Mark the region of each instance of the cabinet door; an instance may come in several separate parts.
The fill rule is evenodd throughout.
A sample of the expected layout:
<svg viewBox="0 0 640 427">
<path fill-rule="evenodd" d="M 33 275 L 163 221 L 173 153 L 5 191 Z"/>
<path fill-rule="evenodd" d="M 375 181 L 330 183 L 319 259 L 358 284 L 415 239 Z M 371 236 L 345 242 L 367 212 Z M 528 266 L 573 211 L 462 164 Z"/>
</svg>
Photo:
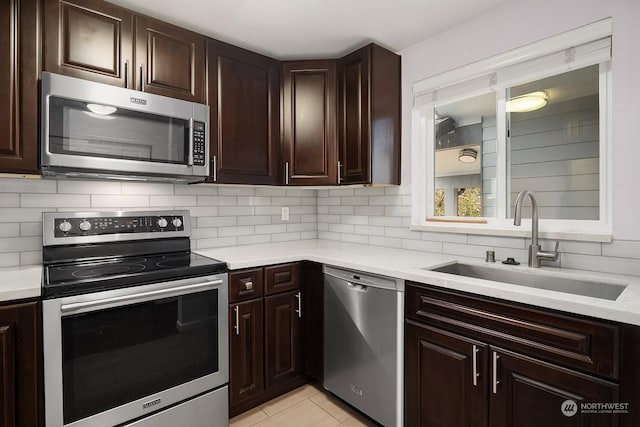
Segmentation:
<svg viewBox="0 0 640 427">
<path fill-rule="evenodd" d="M 34 302 L 0 307 L 0 391 L 1 419 L 4 426 L 37 426 L 42 425 L 42 407 L 40 386 L 41 378 L 41 355 L 40 308 L 38 303 Z"/>
<path fill-rule="evenodd" d="M 338 110 L 339 159 L 341 183 L 370 183 L 371 150 L 370 139 L 369 74 L 370 70 L 370 47 L 359 50 L 345 57 L 338 61 L 338 91 L 339 95 Z"/>
<path fill-rule="evenodd" d="M 324 277 L 321 264 L 313 262 L 305 261 L 302 264 L 301 284 L 302 298 L 302 303 L 304 310 L 302 322 L 303 359 L 304 373 L 308 376 L 322 383 L 324 378 Z"/>
<path fill-rule="evenodd" d="M 529 427 L 552 426 L 556 427 L 571 426 L 585 426 L 612 427 L 618 425 L 618 414 L 581 413 L 579 403 L 598 402 L 607 403 L 618 402 L 618 385 L 609 382 L 548 363 L 503 350 L 491 348 L 491 362 L 495 369 L 492 373 L 490 399 L 491 427 Z M 567 400 L 573 400 L 577 405 L 577 413 L 571 416 L 564 415 L 561 409 Z"/>
<path fill-rule="evenodd" d="M 487 360 L 488 346 L 482 343 L 465 337 L 428 326 L 406 321 L 405 328 L 405 425 L 410 426 L 435 427 L 479 427 L 487 425 L 487 399 L 488 371 Z"/>
<path fill-rule="evenodd" d="M 265 297 L 265 347 L 266 385 L 267 389 L 294 379 L 302 374 L 301 359 L 301 292 L 295 291 Z"/>
<path fill-rule="evenodd" d="M 0 100 L 0 171 L 1 172 L 38 173 L 38 89 L 39 67 L 39 2 L 35 0 L 5 0 L 0 3 Z"/>
<path fill-rule="evenodd" d="M 212 171 L 211 175 L 215 182 L 225 183 L 278 184 L 278 168 L 280 159 L 279 62 L 274 60 L 233 46 L 210 40 L 207 45 L 208 101 L 210 109 Z M 213 165 L 217 168 L 214 174 Z"/>
<path fill-rule="evenodd" d="M 284 63 L 283 68 L 283 135 L 285 184 L 310 185 L 336 184 L 338 180 L 337 171 L 336 106 L 336 61 L 302 61 Z"/>
<path fill-rule="evenodd" d="M 232 406 L 260 394 L 264 391 L 264 355 L 263 340 L 264 336 L 263 327 L 263 303 L 261 298 L 230 306 L 229 314 L 230 336 L 230 405 Z"/>
<path fill-rule="evenodd" d="M 131 87 L 132 77 L 133 16 L 130 11 L 99 0 L 49 0 L 44 2 L 45 6 L 44 38 L 44 70 L 56 73 L 122 87 Z"/>
<path fill-rule="evenodd" d="M 135 16 L 135 41 L 136 89 L 155 94 L 201 103 L 205 103 L 205 41 L 204 37 L 181 28 L 150 18 Z"/>
</svg>

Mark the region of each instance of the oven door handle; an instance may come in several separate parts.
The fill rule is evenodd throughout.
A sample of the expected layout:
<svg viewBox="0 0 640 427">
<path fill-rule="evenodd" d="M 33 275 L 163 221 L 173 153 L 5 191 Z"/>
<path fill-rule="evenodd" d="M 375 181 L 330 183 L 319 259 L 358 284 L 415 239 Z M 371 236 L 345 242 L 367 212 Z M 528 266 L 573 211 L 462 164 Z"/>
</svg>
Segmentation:
<svg viewBox="0 0 640 427">
<path fill-rule="evenodd" d="M 213 289 L 223 284 L 223 280 L 215 280 L 206 282 L 183 286 L 174 287 L 163 289 L 105 298 L 96 300 L 65 304 L 61 305 L 60 309 L 63 314 L 82 310 L 85 311 L 92 311 L 101 308 L 108 308 L 120 306 L 157 299 L 179 296 L 196 292 L 206 289 Z"/>
</svg>

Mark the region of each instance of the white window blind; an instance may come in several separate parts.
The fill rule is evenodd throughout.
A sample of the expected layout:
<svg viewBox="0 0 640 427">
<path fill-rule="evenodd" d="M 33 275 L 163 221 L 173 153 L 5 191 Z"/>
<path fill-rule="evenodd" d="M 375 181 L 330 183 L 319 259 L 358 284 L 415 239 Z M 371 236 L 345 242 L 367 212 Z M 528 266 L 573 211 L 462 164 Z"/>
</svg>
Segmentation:
<svg viewBox="0 0 640 427">
<path fill-rule="evenodd" d="M 413 87 L 414 99 L 414 108 L 418 108 L 497 89 L 502 89 L 515 85 L 607 61 L 611 59 L 611 20 L 607 19 L 553 38 L 553 44 L 547 40 L 510 51 L 504 54 L 439 75 L 416 82 Z"/>
</svg>

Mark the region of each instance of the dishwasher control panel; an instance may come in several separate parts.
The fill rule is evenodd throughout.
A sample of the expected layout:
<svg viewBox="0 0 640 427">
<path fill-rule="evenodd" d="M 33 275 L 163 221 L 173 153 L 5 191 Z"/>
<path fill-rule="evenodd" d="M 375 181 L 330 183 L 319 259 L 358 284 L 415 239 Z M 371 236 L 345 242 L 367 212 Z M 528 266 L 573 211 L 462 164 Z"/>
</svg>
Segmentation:
<svg viewBox="0 0 640 427">
<path fill-rule="evenodd" d="M 402 292 L 404 291 L 404 280 L 385 276 L 371 275 L 373 274 L 350 270 L 346 270 L 339 268 L 325 265 L 323 268 L 324 273 L 352 283 L 355 285 L 359 285 L 385 289 L 394 290 Z"/>
</svg>

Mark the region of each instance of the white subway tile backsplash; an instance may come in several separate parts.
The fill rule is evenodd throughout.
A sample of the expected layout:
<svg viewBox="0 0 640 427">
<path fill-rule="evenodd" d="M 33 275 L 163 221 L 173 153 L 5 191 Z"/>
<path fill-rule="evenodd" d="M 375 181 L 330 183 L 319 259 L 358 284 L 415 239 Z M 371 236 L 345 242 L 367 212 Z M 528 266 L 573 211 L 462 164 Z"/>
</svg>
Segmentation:
<svg viewBox="0 0 640 427">
<path fill-rule="evenodd" d="M 56 194 L 49 194 L 45 196 L 41 194 L 31 194 L 27 193 L 25 194 L 21 194 L 20 199 L 20 206 L 25 208 L 38 207 L 53 207 L 51 208 L 60 207 L 90 207 L 90 195 L 78 195 Z"/>
<path fill-rule="evenodd" d="M 57 191 L 62 194 L 122 194 L 122 183 L 111 181 L 86 181 L 64 180 L 60 180 L 58 183 Z"/>
<path fill-rule="evenodd" d="M 5 207 L 19 207 L 20 205 L 20 195 L 16 193 L 0 193 L 0 206 Z"/>
<path fill-rule="evenodd" d="M 219 215 L 227 216 L 255 215 L 255 208 L 252 206 L 239 206 L 235 207 L 227 206 L 222 206 L 218 208 Z"/>
<path fill-rule="evenodd" d="M 19 224 L 19 235 L 22 237 L 42 237 L 42 228 L 43 227 L 42 222 L 24 222 Z M 7 236 L 2 236 L 2 224 L 0 224 L 0 237 L 9 237 Z M 17 229 L 17 224 L 10 224 L 16 226 Z"/>
<path fill-rule="evenodd" d="M 24 179 L 0 178 L 0 193 L 56 193 L 57 189 L 57 180 L 39 179 Z"/>
<path fill-rule="evenodd" d="M 149 207 L 149 196 L 143 195 L 91 195 L 91 207 L 96 208 L 134 208 Z"/>
<path fill-rule="evenodd" d="M 223 186 L 218 188 L 218 194 L 222 196 L 255 196 L 255 189 L 252 187 L 245 187 L 227 186 Z"/>
<path fill-rule="evenodd" d="M 301 240 L 301 233 L 299 232 L 286 232 L 288 233 L 284 233 L 272 234 L 271 237 L 273 242 L 293 241 L 297 240 Z"/>
<path fill-rule="evenodd" d="M 238 225 L 262 225 L 271 224 L 271 216 L 238 216 Z"/>
<path fill-rule="evenodd" d="M 0 267 L 12 267 L 20 265 L 20 253 L 18 252 L 14 252 L 12 253 L 0 253 Z"/>
<path fill-rule="evenodd" d="M 283 233 L 287 231 L 286 226 L 286 224 L 272 224 L 270 225 L 259 225 L 255 226 L 255 234 L 270 234 Z"/>
<path fill-rule="evenodd" d="M 411 231 L 411 185 L 383 187 L 343 188 L 316 190 L 301 188 L 222 186 L 212 184 L 178 185 L 155 183 L 37 179 L 0 179 L 0 266 L 9 266 L 40 263 L 42 256 L 42 211 L 77 211 L 185 209 L 190 211 L 192 218 L 192 247 L 199 249 L 315 238 L 481 258 L 487 249 L 496 250 L 496 258 L 500 260 L 510 256 L 526 263 L 528 239 L 446 233 Z M 616 241 L 604 243 L 561 241 L 561 259 L 554 265 L 607 272 L 640 275 L 640 241 Z M 289 221 L 281 221 L 282 206 L 290 207 Z M 550 249 L 553 242 L 544 240 L 543 246 Z"/>
<path fill-rule="evenodd" d="M 329 212 L 330 214 L 339 215 L 353 215 L 355 211 L 354 207 L 352 206 L 329 206 Z"/>
<path fill-rule="evenodd" d="M 144 195 L 163 195 L 174 194 L 174 185 L 170 184 L 158 183 L 132 182 L 122 182 L 122 193 L 125 194 L 137 195 L 135 194 Z"/>
<path fill-rule="evenodd" d="M 21 231 L 22 223 L 0 223 L 0 238 L 9 237 L 17 237 L 21 236 Z M 40 228 L 43 226 L 40 222 Z"/>
<path fill-rule="evenodd" d="M 256 232 L 254 226 L 233 226 L 231 227 L 226 227 L 218 229 L 218 235 L 222 237 L 241 236 L 252 235 Z"/>
<path fill-rule="evenodd" d="M 640 241 L 629 241 L 617 240 L 610 243 L 602 243 L 602 255 L 609 257 L 632 258 L 636 259 L 640 259 Z"/>
<path fill-rule="evenodd" d="M 187 206 L 196 206 L 196 196 L 180 195 L 149 195 L 149 207 L 164 207 Z"/>
<path fill-rule="evenodd" d="M 239 236 L 237 238 L 237 244 L 240 245 L 261 244 L 266 243 L 271 243 L 271 234 L 263 234 L 259 235 Z"/>
</svg>

